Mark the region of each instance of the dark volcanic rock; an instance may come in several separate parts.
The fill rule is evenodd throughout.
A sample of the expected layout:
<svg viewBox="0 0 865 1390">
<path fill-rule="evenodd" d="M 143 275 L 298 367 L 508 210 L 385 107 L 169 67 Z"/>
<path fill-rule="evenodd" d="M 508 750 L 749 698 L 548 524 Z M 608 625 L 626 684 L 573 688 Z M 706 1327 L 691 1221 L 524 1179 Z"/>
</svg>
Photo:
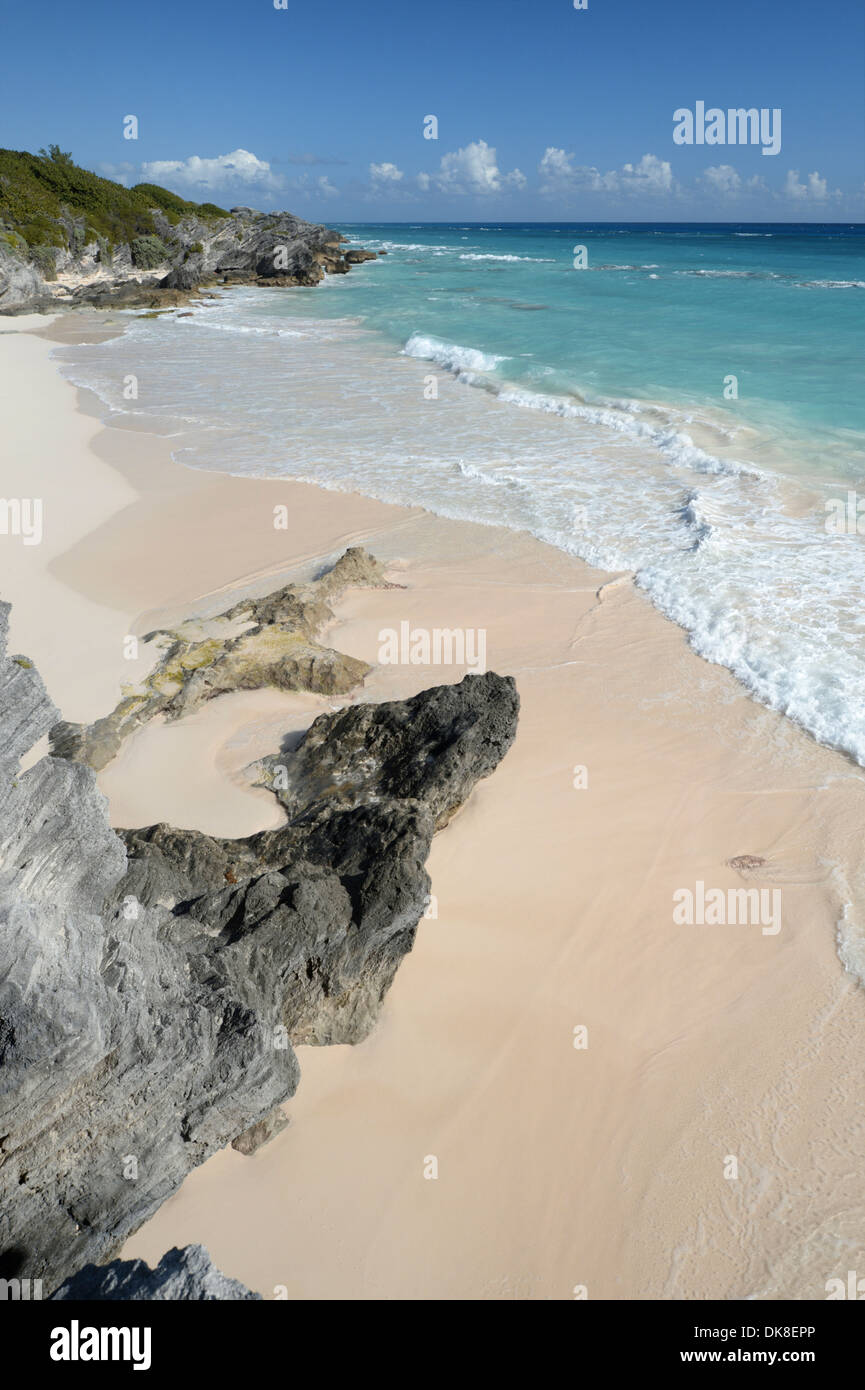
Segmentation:
<svg viewBox="0 0 865 1390">
<path fill-rule="evenodd" d="M 467 676 L 460 684 L 431 688 L 406 701 L 358 705 L 315 720 L 292 759 L 276 754 L 262 761 L 264 783 L 271 786 L 292 820 L 316 807 L 354 809 L 383 796 L 409 803 L 422 801 L 434 819 L 435 829 L 441 829 L 464 800 L 479 767 L 491 772 L 513 741 L 518 705 L 514 683 L 491 673 L 481 676 Z M 274 776 L 277 768 L 284 769 L 281 777 Z"/>
<path fill-rule="evenodd" d="M 514 736 L 519 700 L 512 680 L 488 674 L 425 692 L 409 701 L 357 706 L 317 719 L 296 752 L 284 752 L 261 769 L 287 807 L 286 825 L 236 842 L 162 825 L 114 834 L 90 767 L 47 755 L 21 774 L 18 761 L 58 719 L 36 672 L 24 659 L 2 659 L 0 673 L 0 1276 L 42 1278 L 53 1287 L 87 1263 L 105 1261 L 207 1156 L 263 1123 L 296 1089 L 300 1070 L 291 1043 L 355 1043 L 367 1035 L 426 905 L 430 883 L 424 867 L 433 833 L 501 759 Z M 0 608 L 1 657 L 9 607 Z M 269 596 L 281 613 L 287 599 Z M 268 599 L 256 616 L 266 620 Z"/>
<path fill-rule="evenodd" d="M 220 976 L 241 1008 L 265 1015 L 291 1044 L 355 1043 L 368 1035 L 401 958 L 409 950 L 428 899 L 430 883 L 424 867 L 433 834 L 466 798 L 475 781 L 493 771 L 513 739 L 519 703 L 513 681 L 489 673 L 424 692 L 404 702 L 354 706 L 316 719 L 297 750 L 265 760 L 261 771 L 288 811 L 288 825 L 241 840 L 222 840 L 163 825 L 121 832 L 129 854 L 128 869 L 114 896 L 119 903 L 130 897 L 147 909 L 159 903 L 171 911 L 171 941 L 199 947 L 202 932 L 211 946 L 189 968 L 206 973 L 211 986 Z"/>
<path fill-rule="evenodd" d="M 206 1249 L 200 1245 L 189 1245 L 182 1248 L 173 1248 L 164 1255 L 156 1268 L 152 1269 L 142 1260 L 114 1261 L 106 1265 L 88 1264 L 50 1296 L 55 1301 L 221 1300 L 225 1301 L 260 1300 L 261 1296 L 239 1282 L 226 1276 L 214 1267 Z"/>
</svg>

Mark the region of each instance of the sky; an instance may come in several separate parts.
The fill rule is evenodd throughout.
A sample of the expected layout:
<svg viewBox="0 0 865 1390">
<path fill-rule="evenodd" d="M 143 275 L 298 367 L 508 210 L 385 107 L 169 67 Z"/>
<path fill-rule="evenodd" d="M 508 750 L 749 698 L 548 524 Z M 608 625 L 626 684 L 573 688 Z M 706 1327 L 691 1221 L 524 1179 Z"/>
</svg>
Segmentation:
<svg viewBox="0 0 865 1390">
<path fill-rule="evenodd" d="M 861 221 L 865 167 L 865 8 L 856 0 L 612 0 L 507 0 L 330 0 L 323 6 L 290 0 L 149 0 L 146 6 L 91 0 L 85 7 L 49 1 L 6 8 L 2 23 L 6 60 L 0 94 L 0 146 L 34 151 L 56 142 L 82 165 L 125 183 L 157 182 L 193 200 L 293 211 L 314 221 Z M 727 110 L 765 108 L 769 120 L 759 144 L 728 141 Z M 709 117 L 711 143 L 676 142 L 689 133 L 681 111 L 696 117 L 699 102 L 726 118 Z"/>
</svg>

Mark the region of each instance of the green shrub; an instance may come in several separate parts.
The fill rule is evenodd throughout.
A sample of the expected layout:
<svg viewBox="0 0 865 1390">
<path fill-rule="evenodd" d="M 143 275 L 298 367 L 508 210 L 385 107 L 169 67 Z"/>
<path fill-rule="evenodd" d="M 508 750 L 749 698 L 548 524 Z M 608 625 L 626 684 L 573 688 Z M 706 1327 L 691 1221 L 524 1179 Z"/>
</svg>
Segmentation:
<svg viewBox="0 0 865 1390">
<path fill-rule="evenodd" d="M 32 248 L 30 254 L 31 261 L 36 265 L 44 280 L 53 281 L 57 279 L 56 261 L 52 249 L 46 246 L 39 245 Z"/>
<path fill-rule="evenodd" d="M 20 254 L 27 254 L 29 250 L 28 244 L 20 234 L 14 231 L 4 231 L 0 232 L 0 240 L 14 251 Z"/>
<path fill-rule="evenodd" d="M 195 215 L 210 220 L 214 218 L 225 218 L 230 215 L 221 208 L 211 203 L 198 204 L 185 200 L 173 193 L 156 185 L 148 184 L 137 184 L 131 191 L 135 194 L 141 196 L 149 206 L 158 206 L 172 224 L 176 224 L 183 216 Z"/>
<path fill-rule="evenodd" d="M 158 207 L 174 224 L 187 214 L 212 219 L 229 215 L 209 202 L 200 207 L 154 185 L 143 184 L 131 189 L 76 166 L 68 153 L 51 144 L 42 155 L 0 148 L 0 222 L 23 238 L 29 246 L 69 247 L 69 235 L 60 218 L 83 220 L 88 240 L 101 237 L 112 247 L 158 234 L 152 210 Z"/>
<path fill-rule="evenodd" d="M 49 160 L 62 165 L 70 165 L 73 163 L 71 152 L 63 152 L 57 144 L 50 144 L 47 150 L 44 148 L 39 149 L 39 157 L 45 160 Z"/>
<path fill-rule="evenodd" d="M 167 250 L 163 242 L 155 234 L 136 238 L 131 242 L 131 255 L 133 264 L 138 268 L 147 269 L 153 269 L 164 263 L 168 255 Z"/>
<path fill-rule="evenodd" d="M 69 245 L 69 249 L 74 256 L 78 256 L 83 251 L 89 240 L 92 240 L 95 234 L 91 233 L 89 237 L 86 228 L 78 223 L 73 222 L 70 228 L 67 229 L 67 233 Z"/>
</svg>

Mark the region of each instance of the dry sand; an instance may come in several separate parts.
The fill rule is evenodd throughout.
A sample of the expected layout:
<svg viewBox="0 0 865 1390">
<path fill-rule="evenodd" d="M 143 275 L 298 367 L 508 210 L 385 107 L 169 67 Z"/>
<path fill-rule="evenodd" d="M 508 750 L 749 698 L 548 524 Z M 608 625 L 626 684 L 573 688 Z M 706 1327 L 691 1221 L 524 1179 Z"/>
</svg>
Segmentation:
<svg viewBox="0 0 865 1390">
<path fill-rule="evenodd" d="M 489 668 L 516 676 L 523 707 L 515 747 L 435 842 L 429 863 L 437 916 L 423 923 L 369 1040 L 355 1048 L 299 1049 L 303 1075 L 288 1129 L 250 1159 L 226 1149 L 198 1170 L 123 1250 L 154 1263 L 171 1245 L 202 1241 L 219 1267 L 271 1298 L 569 1298 L 583 1285 L 591 1298 L 825 1298 L 825 1280 L 865 1266 L 861 1078 L 865 1069 L 865 994 L 838 958 L 836 923 L 864 918 L 859 846 L 865 779 L 861 770 L 750 700 L 727 672 L 701 661 L 625 577 L 606 576 L 530 538 L 296 484 L 206 476 L 171 463 L 164 441 L 130 429 L 99 429 L 49 362 L 50 341 L 0 337 L 3 380 L 16 373 L 2 412 L 16 486 L 46 497 L 46 541 L 23 552 L 19 538 L 3 537 L 3 597 L 13 601 L 13 647 L 36 660 L 64 717 L 87 720 L 107 711 L 133 673 L 122 655 L 122 637 L 176 616 L 217 611 L 246 588 L 261 592 L 318 568 L 349 544 L 366 543 L 404 588 L 346 594 L 328 641 L 375 664 L 384 627 L 485 628 Z M 316 697 L 263 692 L 226 697 L 179 724 L 141 730 L 100 778 L 116 825 L 167 819 L 226 835 L 280 823 L 272 798 L 245 785 L 242 767 L 331 704 Z M 781 890 L 781 931 L 769 936 L 758 925 L 676 926 L 672 894 L 700 880 L 712 888 L 756 886 Z M 463 676 L 455 667 L 378 666 L 354 698 L 381 700 Z M 289 504 L 289 530 L 273 531 L 272 507 Z M 738 872 L 727 861 L 748 853 L 767 862 Z M 588 1029 L 588 1047 L 573 1046 L 578 1027 Z M 80 332 L 59 321 L 47 333 Z"/>
</svg>

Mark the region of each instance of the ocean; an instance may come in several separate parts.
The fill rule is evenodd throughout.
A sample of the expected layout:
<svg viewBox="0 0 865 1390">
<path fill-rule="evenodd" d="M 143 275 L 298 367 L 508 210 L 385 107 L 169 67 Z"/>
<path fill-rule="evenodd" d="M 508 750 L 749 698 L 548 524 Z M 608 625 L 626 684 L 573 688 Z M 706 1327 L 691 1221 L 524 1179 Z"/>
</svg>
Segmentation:
<svg viewBox="0 0 865 1390">
<path fill-rule="evenodd" d="M 123 314 L 129 331 L 110 342 L 56 350 L 68 378 L 97 392 L 112 420 L 122 411 L 172 440 L 176 458 L 190 466 L 233 473 L 286 476 L 484 524 L 523 529 L 604 569 L 629 572 L 660 610 L 684 627 L 696 652 L 729 668 L 754 696 L 865 766 L 865 228 L 847 225 L 517 224 L 340 225 L 353 244 L 388 254 L 309 290 L 234 289 L 187 317 Z"/>
</svg>

